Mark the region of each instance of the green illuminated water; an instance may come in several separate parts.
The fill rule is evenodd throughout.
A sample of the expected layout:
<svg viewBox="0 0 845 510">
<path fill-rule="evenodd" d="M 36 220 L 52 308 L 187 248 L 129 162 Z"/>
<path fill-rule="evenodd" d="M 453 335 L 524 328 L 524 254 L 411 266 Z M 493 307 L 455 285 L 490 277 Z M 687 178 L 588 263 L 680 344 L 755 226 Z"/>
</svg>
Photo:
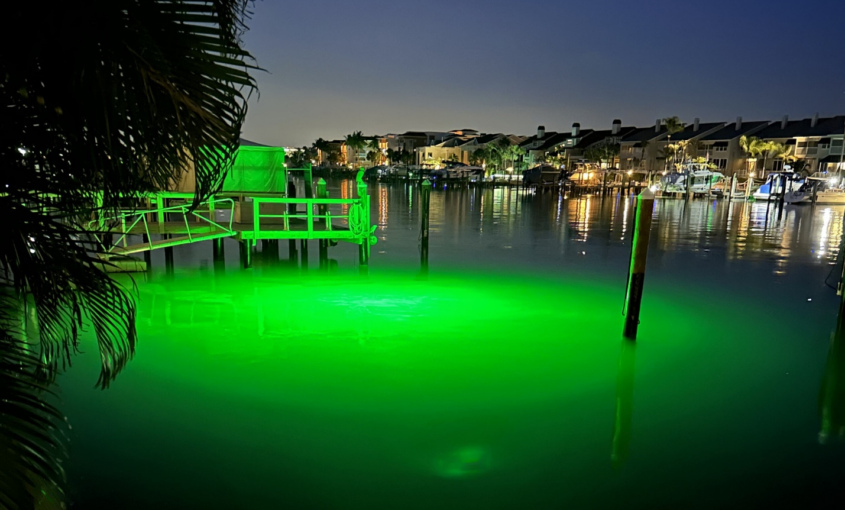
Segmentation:
<svg viewBox="0 0 845 510">
<path fill-rule="evenodd" d="M 819 445 L 820 407 L 835 411 L 843 407 L 838 356 L 827 357 L 838 299 L 823 283 L 838 250 L 842 210 L 790 208 L 781 220 L 765 216 L 765 206 L 660 203 L 654 228 L 639 340 L 633 349 L 621 343 L 622 308 L 633 210 L 625 199 L 575 200 L 505 191 L 433 191 L 430 275 L 419 275 L 414 188 L 380 185 L 373 188 L 373 213 L 380 226 L 368 277 L 358 277 L 354 245 L 331 248 L 337 267 L 330 273 L 318 272 L 315 244 L 307 271 L 289 261 L 288 247 L 258 256 L 251 270 L 238 269 L 236 245 L 228 243 L 226 269 L 212 267 L 208 243 L 178 249 L 176 276 L 167 278 L 157 252 L 152 274 L 139 280 L 139 346 L 136 358 L 109 391 L 94 391 L 97 357 L 85 353 L 62 380 L 62 400 L 72 425 L 70 475 L 74 508 L 516 509 L 601 508 L 759 508 L 782 504 L 803 509 L 837 501 L 845 451 L 834 437 Z"/>
</svg>

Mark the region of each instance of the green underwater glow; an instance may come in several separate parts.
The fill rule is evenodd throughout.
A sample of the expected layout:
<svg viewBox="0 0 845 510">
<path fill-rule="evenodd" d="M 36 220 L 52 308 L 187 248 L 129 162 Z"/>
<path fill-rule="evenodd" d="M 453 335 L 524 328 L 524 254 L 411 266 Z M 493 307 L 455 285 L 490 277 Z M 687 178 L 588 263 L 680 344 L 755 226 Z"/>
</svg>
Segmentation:
<svg viewBox="0 0 845 510">
<path fill-rule="evenodd" d="M 367 278 L 345 274 L 253 269 L 219 275 L 209 270 L 139 281 L 139 344 L 137 357 L 108 392 L 90 391 L 96 360 L 87 355 L 65 378 L 63 396 L 74 431 L 71 475 L 84 473 L 98 504 L 120 501 L 118 491 L 139 495 L 127 508 L 174 507 L 226 508 L 234 500 L 255 508 L 555 508 L 588 493 L 600 505 L 614 500 L 613 491 L 597 491 L 599 482 L 611 487 L 629 478 L 607 478 L 616 466 L 620 477 L 675 478 L 672 490 L 687 491 L 697 482 L 678 477 L 684 469 L 738 448 L 765 450 L 771 444 L 734 418 L 740 409 L 762 423 L 783 411 L 776 394 L 759 395 L 759 385 L 770 384 L 787 364 L 802 362 L 795 352 L 772 349 L 770 334 L 781 325 L 748 323 L 748 308 L 726 309 L 719 318 L 728 335 L 716 335 L 699 325 L 704 315 L 675 292 L 653 285 L 644 295 L 635 371 L 632 352 L 621 339 L 624 275 L 573 277 L 529 272 L 440 271 L 422 278 L 415 270 L 389 271 L 375 268 Z M 108 452 L 108 466 L 96 464 L 97 452 Z M 101 487 L 113 487 L 115 500 L 109 500 Z M 714 433 L 731 441 L 713 444 Z"/>
</svg>

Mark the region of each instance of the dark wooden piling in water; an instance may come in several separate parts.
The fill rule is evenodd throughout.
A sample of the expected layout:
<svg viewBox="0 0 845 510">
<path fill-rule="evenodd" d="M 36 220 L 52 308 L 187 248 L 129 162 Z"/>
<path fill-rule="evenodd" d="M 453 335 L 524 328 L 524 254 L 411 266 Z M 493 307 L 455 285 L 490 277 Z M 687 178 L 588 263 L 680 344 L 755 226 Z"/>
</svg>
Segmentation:
<svg viewBox="0 0 845 510">
<path fill-rule="evenodd" d="M 627 460 L 632 436 L 633 403 L 635 371 L 635 358 L 636 342 L 623 338 L 618 366 L 616 394 L 616 408 L 611 453 L 611 462 L 614 469 L 621 468 Z"/>
<path fill-rule="evenodd" d="M 328 250 L 329 242 L 326 238 L 319 240 L 319 268 L 323 270 L 328 269 Z M 328 193 L 325 180 L 320 178 L 317 184 L 317 198 L 323 199 L 328 198 Z M 327 229 L 327 221 L 325 217 L 328 211 L 328 207 L 325 203 L 318 206 L 318 213 L 322 218 L 320 222 L 324 229 Z"/>
<path fill-rule="evenodd" d="M 288 182 L 287 193 L 287 198 L 296 198 L 296 186 L 292 180 Z M 297 251 L 296 248 L 296 241 L 293 239 L 289 239 L 289 252 L 291 255 L 291 259 L 295 260 Z M 297 206 L 296 204 L 288 204 L 288 215 L 296 215 Z"/>
<path fill-rule="evenodd" d="M 250 268 L 252 264 L 252 254 L 254 243 L 255 242 L 248 239 L 244 239 L 240 244 L 240 256 L 243 269 Z"/>
<path fill-rule="evenodd" d="M 431 185 L 430 181 L 426 180 L 422 182 L 420 193 L 421 215 L 421 231 L 420 235 L 421 243 L 420 253 L 421 259 L 421 268 L 423 272 L 428 272 L 429 240 L 429 219 L 430 199 Z"/>
<path fill-rule="evenodd" d="M 370 212 L 369 203 L 369 199 L 367 191 L 367 184 L 363 181 L 364 169 L 362 166 L 359 171 L 356 177 L 357 185 L 357 196 L 362 199 L 361 214 L 366 216 L 365 225 L 369 225 L 369 216 Z M 370 250 L 369 231 L 366 236 L 359 245 L 359 266 L 362 273 L 368 272 Z"/>
<path fill-rule="evenodd" d="M 143 255 L 146 266 L 147 271 L 150 271 L 152 266 L 151 250 L 146 250 Z M 150 242 L 150 237 L 146 234 L 142 234 L 142 242 L 146 244 Z"/>
<path fill-rule="evenodd" d="M 174 253 L 172 247 L 164 247 L 166 275 L 172 275 L 174 272 Z M 169 239 L 171 235 L 164 234 L 162 239 Z"/>
<path fill-rule="evenodd" d="M 218 238 L 213 240 L 213 265 L 215 269 L 222 269 L 225 265 L 224 238 Z"/>
<path fill-rule="evenodd" d="M 648 249 L 654 202 L 654 194 L 647 188 L 638 196 L 637 203 L 628 282 L 625 304 L 625 322 L 623 334 L 625 338 L 635 340 L 637 335 L 645 274 Z"/>
</svg>

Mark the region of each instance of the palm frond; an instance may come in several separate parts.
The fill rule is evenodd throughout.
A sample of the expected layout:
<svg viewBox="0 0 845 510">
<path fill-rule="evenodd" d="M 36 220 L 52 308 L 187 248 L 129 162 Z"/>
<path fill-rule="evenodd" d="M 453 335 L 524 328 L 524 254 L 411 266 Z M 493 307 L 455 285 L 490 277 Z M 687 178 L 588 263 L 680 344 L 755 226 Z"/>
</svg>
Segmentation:
<svg viewBox="0 0 845 510">
<path fill-rule="evenodd" d="M 8 287 L 12 297 L 0 301 L 0 468 L 0 508 L 33 508 L 20 503 L 26 494 L 41 486 L 44 491 L 59 482 L 56 443 L 50 434 L 59 415 L 46 403 L 47 377 L 72 361 L 82 331 L 89 328 L 96 338 L 101 364 L 98 387 L 107 387 L 135 352 L 135 305 L 132 290 L 119 285 L 104 272 L 97 230 L 88 227 L 93 216 L 132 206 L 136 193 L 166 189 L 188 167 L 196 168 L 196 204 L 220 189 L 237 150 L 248 97 L 256 86 L 249 72 L 256 68 L 250 55 L 240 46 L 248 0 L 95 0 L 60 2 L 49 7 L 21 1 L 3 12 L 16 31 L 0 31 L 0 92 L 5 108 L 0 130 L 0 164 L 4 170 L 0 182 L 0 286 Z M 33 346 L 15 341 L 10 303 L 26 300 L 34 305 L 39 342 Z"/>
<path fill-rule="evenodd" d="M 38 508 L 58 508 L 63 494 L 64 474 L 59 461 L 66 455 L 62 438 L 64 421 L 61 414 L 51 402 L 53 396 L 51 380 L 44 378 L 45 370 L 36 348 L 24 341 L 22 321 L 23 311 L 22 302 L 6 291 L 0 294 L 0 428 L 3 432 L 0 436 L 0 508 L 12 510 Z"/>
</svg>

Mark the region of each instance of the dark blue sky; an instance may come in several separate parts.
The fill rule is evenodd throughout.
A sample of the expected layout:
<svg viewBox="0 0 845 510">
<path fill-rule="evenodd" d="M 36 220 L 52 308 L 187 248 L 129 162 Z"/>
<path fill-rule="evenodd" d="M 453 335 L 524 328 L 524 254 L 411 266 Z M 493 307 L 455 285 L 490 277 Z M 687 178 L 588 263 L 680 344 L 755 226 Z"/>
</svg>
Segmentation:
<svg viewBox="0 0 845 510">
<path fill-rule="evenodd" d="M 246 138 L 265 143 L 302 146 L 318 138 L 337 138 L 358 129 L 369 135 L 416 130 L 442 131 L 470 127 L 485 132 L 532 134 L 541 123 L 549 130 L 567 130 L 574 121 L 585 127 L 608 128 L 615 117 L 627 125 L 650 125 L 659 117 L 678 115 L 685 121 L 732 121 L 738 114 L 749 120 L 789 118 L 845 113 L 845 0 L 673 0 L 593 0 L 447 1 L 305 0 L 297 2 L 258 0 L 245 42 L 266 72 L 256 72 L 261 96 L 252 100 L 244 132 Z"/>
</svg>

